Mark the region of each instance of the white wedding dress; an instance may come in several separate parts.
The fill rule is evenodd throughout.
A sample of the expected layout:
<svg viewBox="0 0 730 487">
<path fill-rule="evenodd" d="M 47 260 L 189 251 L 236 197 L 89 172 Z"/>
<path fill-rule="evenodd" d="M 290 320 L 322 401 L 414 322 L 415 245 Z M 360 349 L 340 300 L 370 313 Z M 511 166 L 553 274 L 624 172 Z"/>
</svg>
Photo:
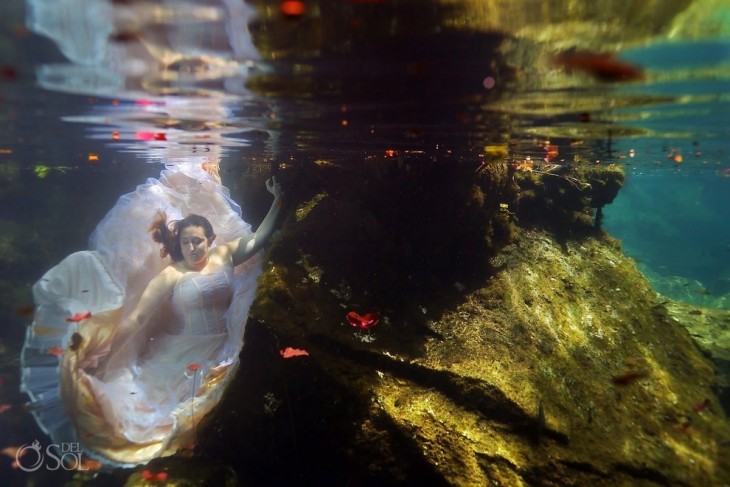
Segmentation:
<svg viewBox="0 0 730 487">
<path fill-rule="evenodd" d="M 170 262 L 159 257 L 160 246 L 152 241 L 148 229 L 157 209 L 164 210 L 173 221 L 193 212 L 209 218 L 217 235 L 214 244 L 220 244 L 251 233 L 250 226 L 241 219 L 240 208 L 230 199 L 227 189 L 197 165 L 177 166 L 163 170 L 160 179 L 150 179 L 131 193 L 123 196 L 97 227 L 91 237 L 90 250 L 74 253 L 50 270 L 32 288 L 37 309 L 22 352 L 22 389 L 30 396 L 32 412 L 40 426 L 56 444 L 78 442 L 94 457 L 110 465 L 134 465 L 173 453 L 194 443 L 197 423 L 218 402 L 235 369 L 243 343 L 244 328 L 261 269 L 260 255 L 233 269 L 225 268 L 208 273 L 187 272 L 176 286 L 169 306 L 163 306 L 125 347 L 111 346 L 117 324 L 134 308 L 148 282 Z M 75 322 L 67 318 L 89 312 L 91 317 Z"/>
</svg>

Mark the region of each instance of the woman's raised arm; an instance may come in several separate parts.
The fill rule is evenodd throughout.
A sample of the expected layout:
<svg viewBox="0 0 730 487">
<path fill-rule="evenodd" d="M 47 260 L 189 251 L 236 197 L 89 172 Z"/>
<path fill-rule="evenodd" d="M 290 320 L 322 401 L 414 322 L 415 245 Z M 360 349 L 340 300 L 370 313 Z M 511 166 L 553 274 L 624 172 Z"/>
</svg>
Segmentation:
<svg viewBox="0 0 730 487">
<path fill-rule="evenodd" d="M 266 243 L 270 238 L 274 231 L 275 225 L 282 203 L 282 188 L 273 175 L 266 183 L 267 190 L 274 195 L 274 201 L 266 216 L 255 232 L 247 238 L 242 238 L 229 243 L 228 245 L 231 253 L 233 265 L 236 266 L 247 260 L 257 253 Z"/>
</svg>

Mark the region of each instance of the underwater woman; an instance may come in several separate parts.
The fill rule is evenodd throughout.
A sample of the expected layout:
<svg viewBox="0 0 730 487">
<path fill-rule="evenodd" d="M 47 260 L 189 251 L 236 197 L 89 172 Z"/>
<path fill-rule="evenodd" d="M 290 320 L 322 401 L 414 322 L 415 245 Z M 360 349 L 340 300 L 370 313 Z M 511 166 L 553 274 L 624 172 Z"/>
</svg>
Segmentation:
<svg viewBox="0 0 730 487">
<path fill-rule="evenodd" d="M 22 356 L 22 388 L 31 398 L 31 410 L 40 426 L 56 444 L 77 442 L 93 457 L 108 465 L 136 465 L 192 446 L 198 421 L 218 402 L 237 365 L 246 321 L 261 267 L 259 252 L 273 233 L 281 205 L 281 188 L 274 176 L 265 183 L 275 201 L 255 233 L 241 218 L 241 210 L 218 179 L 214 164 L 177 164 L 164 169 L 159 179 L 150 179 L 122 197 L 96 228 L 90 240 L 90 250 L 73 253 L 45 274 L 33 287 L 36 310 L 33 325 L 29 328 Z"/>
</svg>

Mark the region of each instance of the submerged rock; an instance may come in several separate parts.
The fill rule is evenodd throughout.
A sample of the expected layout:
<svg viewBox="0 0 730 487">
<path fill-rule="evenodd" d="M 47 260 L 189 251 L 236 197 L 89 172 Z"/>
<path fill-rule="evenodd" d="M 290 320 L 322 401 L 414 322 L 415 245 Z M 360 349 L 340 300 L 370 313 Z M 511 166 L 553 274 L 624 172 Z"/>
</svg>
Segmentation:
<svg viewBox="0 0 730 487">
<path fill-rule="evenodd" d="M 719 393 L 722 404 L 726 407 L 730 404 L 730 312 L 723 309 L 715 309 L 700 307 L 691 304 L 680 302 L 666 302 L 666 308 L 668 313 L 685 327 L 704 353 L 710 357 L 717 367 Z"/>
<path fill-rule="evenodd" d="M 408 212 L 428 210 L 418 205 L 406 210 L 391 205 L 387 219 L 354 192 L 323 191 L 306 197 L 273 249 L 252 313 L 239 372 L 219 407 L 201 425 L 197 453 L 231 465 L 244 485 L 281 485 L 296 482 L 313 485 L 601 485 L 637 484 L 719 485 L 730 481 L 727 447 L 730 427 L 714 393 L 719 382 L 712 362 L 701 352 L 685 328 L 671 318 L 632 261 L 623 256 L 617 244 L 598 230 L 556 233 L 554 226 L 518 227 L 513 214 L 499 213 L 502 200 L 516 206 L 518 188 L 496 170 L 451 193 L 455 207 L 472 200 L 474 211 L 443 217 L 430 231 L 448 234 L 468 220 L 484 215 L 479 231 L 492 230 L 486 245 L 440 237 L 433 241 L 451 245 L 432 253 L 384 222 L 402 222 Z M 346 322 L 349 311 L 379 313 L 380 321 L 371 330 L 358 330 Z M 428 185 L 422 177 L 419 185 L 405 186 L 404 202 Z M 461 262 L 471 257 L 473 265 L 446 272 L 444 262 Z M 308 353 L 285 359 L 279 351 L 289 346 Z M 400 262 L 392 260 L 398 246 L 412 250 Z M 423 170 L 420 174 L 438 179 L 439 171 Z M 454 261 L 453 254 L 481 248 Z M 368 186 L 373 192 L 380 182 L 373 178 Z"/>
</svg>

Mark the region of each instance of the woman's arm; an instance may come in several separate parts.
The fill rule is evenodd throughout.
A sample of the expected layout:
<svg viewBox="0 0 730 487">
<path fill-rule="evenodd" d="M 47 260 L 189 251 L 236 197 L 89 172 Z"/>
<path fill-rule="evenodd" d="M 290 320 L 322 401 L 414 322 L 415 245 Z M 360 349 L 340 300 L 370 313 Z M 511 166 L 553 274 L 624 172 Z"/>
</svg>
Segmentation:
<svg viewBox="0 0 730 487">
<path fill-rule="evenodd" d="M 167 267 L 152 279 L 141 296 L 139 302 L 133 310 L 123 321 L 120 325 L 115 338 L 115 346 L 124 344 L 139 330 L 143 327 L 154 313 L 172 294 L 173 289 L 179 277 L 177 272 L 171 267 Z"/>
<path fill-rule="evenodd" d="M 125 317 L 116 330 L 107 362 L 105 366 L 106 373 L 114 374 L 118 370 L 129 365 L 130 361 L 134 359 L 140 351 L 135 348 L 139 343 L 135 340 L 137 332 L 141 330 L 160 305 L 170 297 L 179 276 L 177 272 L 171 266 L 166 268 L 151 280 L 142 295 L 137 305 L 129 315 Z"/>
<path fill-rule="evenodd" d="M 257 253 L 266 243 L 270 238 L 274 231 L 276 220 L 281 208 L 282 202 L 281 198 L 282 194 L 281 187 L 274 175 L 266 181 L 266 189 L 274 195 L 274 200 L 270 209 L 266 216 L 255 232 L 247 238 L 238 239 L 229 243 L 228 246 L 231 253 L 233 265 L 236 266 L 247 260 Z"/>
</svg>

